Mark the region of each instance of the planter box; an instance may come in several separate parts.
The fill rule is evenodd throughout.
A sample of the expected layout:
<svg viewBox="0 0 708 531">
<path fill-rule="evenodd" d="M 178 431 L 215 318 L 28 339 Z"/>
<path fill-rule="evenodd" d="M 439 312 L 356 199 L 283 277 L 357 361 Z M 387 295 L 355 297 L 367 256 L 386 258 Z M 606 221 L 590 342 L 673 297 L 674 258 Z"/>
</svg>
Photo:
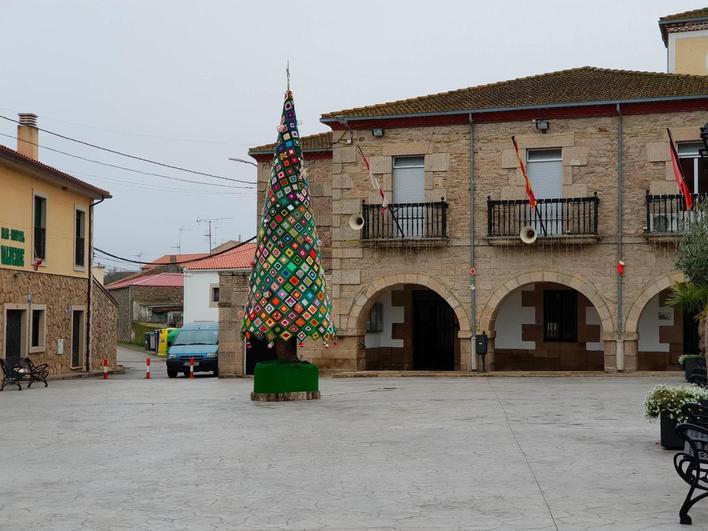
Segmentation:
<svg viewBox="0 0 708 531">
<path fill-rule="evenodd" d="M 254 374 L 254 388 L 251 396 L 251 400 L 266 401 L 310 400 L 320 398 L 319 387 L 319 370 L 316 366 L 307 362 L 275 360 L 256 363 Z"/>
<path fill-rule="evenodd" d="M 678 423 L 674 420 L 670 419 L 667 412 L 662 411 L 660 417 L 661 446 L 665 449 L 672 450 L 679 450 L 684 448 L 684 441 L 675 432 L 675 427 Z"/>
</svg>

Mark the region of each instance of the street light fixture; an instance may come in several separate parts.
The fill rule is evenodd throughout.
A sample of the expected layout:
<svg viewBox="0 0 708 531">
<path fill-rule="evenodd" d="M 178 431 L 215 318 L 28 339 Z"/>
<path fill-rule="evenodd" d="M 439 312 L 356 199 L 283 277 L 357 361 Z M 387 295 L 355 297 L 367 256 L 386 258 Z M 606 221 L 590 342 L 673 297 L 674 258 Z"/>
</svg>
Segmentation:
<svg viewBox="0 0 708 531">
<path fill-rule="evenodd" d="M 239 158 L 235 158 L 229 157 L 228 160 L 252 165 L 256 167 L 257 167 L 257 164 L 251 161 Z"/>
</svg>

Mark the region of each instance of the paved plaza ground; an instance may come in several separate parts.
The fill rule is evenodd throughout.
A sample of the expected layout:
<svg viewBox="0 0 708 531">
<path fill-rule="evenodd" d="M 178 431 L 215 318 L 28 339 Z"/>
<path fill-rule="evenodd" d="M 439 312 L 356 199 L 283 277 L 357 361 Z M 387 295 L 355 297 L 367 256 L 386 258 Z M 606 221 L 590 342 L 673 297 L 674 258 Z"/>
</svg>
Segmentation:
<svg viewBox="0 0 708 531">
<path fill-rule="evenodd" d="M 10 388 L 0 394 L 0 528 L 5 529 L 488 529 L 687 529 L 677 524 L 677 513 L 687 489 L 672 468 L 672 454 L 658 447 L 659 425 L 642 418 L 645 390 L 661 381 L 680 382 L 674 378 L 411 378 L 321 379 L 322 400 L 291 403 L 252 403 L 249 398 L 252 379 L 142 379 L 141 353 L 126 361 L 127 374 L 106 381 L 91 379 L 58 381 L 19 392 Z M 708 528 L 708 500 L 693 509 L 694 529 Z M 153 373 L 164 377 L 164 364 L 154 362 Z"/>
</svg>

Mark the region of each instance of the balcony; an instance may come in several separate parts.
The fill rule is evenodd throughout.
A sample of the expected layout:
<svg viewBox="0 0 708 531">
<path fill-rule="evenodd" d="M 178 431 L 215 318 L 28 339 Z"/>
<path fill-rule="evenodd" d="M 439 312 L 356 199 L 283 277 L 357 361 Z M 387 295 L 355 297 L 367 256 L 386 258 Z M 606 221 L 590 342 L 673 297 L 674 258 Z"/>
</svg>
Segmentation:
<svg viewBox="0 0 708 531">
<path fill-rule="evenodd" d="M 671 240 L 679 238 L 685 233 L 691 223 L 700 213 L 697 208 L 708 201 L 708 194 L 692 194 L 694 205 L 694 210 L 686 210 L 682 194 L 668 195 L 650 195 L 647 191 L 646 200 L 646 219 L 644 229 L 645 238 L 652 240 Z"/>
<path fill-rule="evenodd" d="M 362 214 L 364 223 L 362 229 L 361 237 L 362 243 L 371 245 L 392 246 L 415 246 L 444 245 L 448 243 L 447 230 L 447 202 L 441 200 L 437 202 L 415 203 L 396 203 L 390 204 L 384 209 L 381 204 L 368 204 L 362 200 Z"/>
<path fill-rule="evenodd" d="M 490 196 L 487 201 L 488 209 L 488 241 L 492 244 L 522 244 L 521 235 L 522 228 L 529 226 L 535 230 L 537 237 L 535 244 L 546 242 L 575 243 L 593 243 L 599 240 L 598 229 L 598 210 L 600 201 L 596 193 L 590 197 L 537 199 L 537 209 L 532 209 L 528 200 L 492 200 Z"/>
</svg>

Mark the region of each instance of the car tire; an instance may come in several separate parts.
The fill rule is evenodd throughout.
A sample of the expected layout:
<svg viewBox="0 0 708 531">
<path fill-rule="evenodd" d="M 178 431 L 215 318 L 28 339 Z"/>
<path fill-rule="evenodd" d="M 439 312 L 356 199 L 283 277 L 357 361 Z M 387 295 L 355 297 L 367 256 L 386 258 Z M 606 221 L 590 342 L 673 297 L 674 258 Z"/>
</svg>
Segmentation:
<svg viewBox="0 0 708 531">
<path fill-rule="evenodd" d="M 176 378 L 178 373 L 178 371 L 176 370 L 167 369 L 167 372 L 168 378 Z"/>
<path fill-rule="evenodd" d="M 190 373 L 189 369 L 183 371 L 184 375 L 185 378 L 189 378 Z"/>
<path fill-rule="evenodd" d="M 216 378 L 217 377 L 219 376 L 219 372 L 218 368 L 213 370 L 213 374 Z"/>
</svg>

